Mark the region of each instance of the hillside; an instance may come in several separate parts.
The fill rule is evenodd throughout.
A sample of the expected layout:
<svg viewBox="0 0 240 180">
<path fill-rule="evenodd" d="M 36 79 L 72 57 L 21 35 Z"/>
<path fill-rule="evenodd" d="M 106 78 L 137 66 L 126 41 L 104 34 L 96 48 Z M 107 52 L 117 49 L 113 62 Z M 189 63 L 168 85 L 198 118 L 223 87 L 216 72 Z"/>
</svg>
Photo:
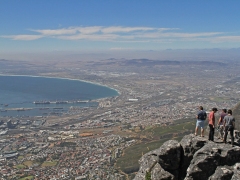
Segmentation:
<svg viewBox="0 0 240 180">
<path fill-rule="evenodd" d="M 191 119 L 180 119 L 182 120 L 178 120 L 173 123 L 169 125 L 163 126 L 156 126 L 152 128 L 147 128 L 144 130 L 138 133 L 138 137 L 134 137 L 139 141 L 134 145 L 129 147 L 125 150 L 124 151 L 123 155 L 118 159 L 115 166 L 123 172 L 129 175 L 130 180 L 131 179 L 135 176 L 134 172 L 138 171 L 139 167 L 138 161 L 142 156 L 144 154 L 159 147 L 165 142 L 170 139 L 181 140 L 184 135 L 189 134 L 193 132 L 195 127 L 195 120 Z"/>
</svg>

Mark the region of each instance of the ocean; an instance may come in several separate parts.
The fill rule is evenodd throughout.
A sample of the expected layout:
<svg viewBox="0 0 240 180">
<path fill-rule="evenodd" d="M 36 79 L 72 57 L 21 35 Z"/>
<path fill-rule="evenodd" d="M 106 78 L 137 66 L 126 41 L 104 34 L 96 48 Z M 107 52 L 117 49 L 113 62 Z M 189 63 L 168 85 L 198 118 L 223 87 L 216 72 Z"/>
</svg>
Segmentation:
<svg viewBox="0 0 240 180">
<path fill-rule="evenodd" d="M 30 76 L 18 76 L 0 75 L 0 116 L 38 116 L 54 114 L 61 114 L 68 111 L 70 107 L 93 107 L 99 105 L 94 100 L 102 98 L 110 97 L 114 97 L 119 95 L 117 91 L 108 87 L 100 85 L 73 79 L 57 78 L 42 77 Z"/>
</svg>

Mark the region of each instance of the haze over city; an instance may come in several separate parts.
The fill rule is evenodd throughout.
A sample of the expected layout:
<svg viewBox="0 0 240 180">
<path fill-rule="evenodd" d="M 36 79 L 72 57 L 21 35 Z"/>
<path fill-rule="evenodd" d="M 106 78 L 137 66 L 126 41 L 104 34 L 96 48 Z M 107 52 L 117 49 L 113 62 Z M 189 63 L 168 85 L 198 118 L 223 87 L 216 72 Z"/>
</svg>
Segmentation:
<svg viewBox="0 0 240 180">
<path fill-rule="evenodd" d="M 221 109 L 232 109 L 235 119 L 240 120 L 240 36 L 239 11 L 240 1 L 206 0 L 197 1 L 183 0 L 47 0 L 33 1 L 29 0 L 0 0 L 0 180 L 40 180 L 44 179 L 55 180 L 145 180 L 149 177 L 172 179 L 186 179 L 203 178 L 197 174 L 202 167 L 209 169 L 203 170 L 205 179 L 227 175 L 239 180 L 240 132 L 240 124 L 236 122 L 235 141 L 226 140 L 225 145 L 215 129 L 215 142 L 208 140 L 208 119 L 201 123 L 204 130 L 201 135 L 195 132 L 197 114 L 201 105 L 208 115 L 213 107 L 219 110 L 215 113 L 216 121 L 221 117 Z M 159 159 L 153 162 L 147 161 L 165 156 L 168 163 Z M 163 153 L 166 146 L 170 156 Z M 222 165 L 229 171 L 221 170 Z M 197 166 L 200 161 L 206 164 Z"/>
</svg>

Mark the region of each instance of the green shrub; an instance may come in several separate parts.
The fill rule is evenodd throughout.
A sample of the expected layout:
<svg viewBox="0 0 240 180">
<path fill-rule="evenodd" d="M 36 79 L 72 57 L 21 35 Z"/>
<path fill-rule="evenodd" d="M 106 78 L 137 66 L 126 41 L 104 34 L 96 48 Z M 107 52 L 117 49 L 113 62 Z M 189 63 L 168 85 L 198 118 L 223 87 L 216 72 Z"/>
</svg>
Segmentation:
<svg viewBox="0 0 240 180">
<path fill-rule="evenodd" d="M 149 172 L 147 171 L 145 176 L 145 180 L 151 180 L 151 172 Z"/>
</svg>

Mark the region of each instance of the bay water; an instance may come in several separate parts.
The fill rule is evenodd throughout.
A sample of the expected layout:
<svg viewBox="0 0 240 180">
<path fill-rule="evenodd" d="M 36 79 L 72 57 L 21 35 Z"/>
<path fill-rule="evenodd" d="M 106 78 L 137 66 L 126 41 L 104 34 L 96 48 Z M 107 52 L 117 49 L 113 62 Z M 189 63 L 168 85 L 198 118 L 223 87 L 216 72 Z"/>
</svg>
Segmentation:
<svg viewBox="0 0 240 180">
<path fill-rule="evenodd" d="M 57 78 L 42 77 L 30 76 L 18 76 L 0 75 L 0 116 L 39 116 L 50 113 L 57 110 L 62 112 L 66 112 L 70 107 L 83 107 L 96 106 L 98 105 L 94 100 L 101 98 L 112 97 L 119 95 L 117 91 L 108 87 L 100 85 L 73 79 Z M 39 103 L 33 103 L 35 102 L 41 102 Z"/>
</svg>

